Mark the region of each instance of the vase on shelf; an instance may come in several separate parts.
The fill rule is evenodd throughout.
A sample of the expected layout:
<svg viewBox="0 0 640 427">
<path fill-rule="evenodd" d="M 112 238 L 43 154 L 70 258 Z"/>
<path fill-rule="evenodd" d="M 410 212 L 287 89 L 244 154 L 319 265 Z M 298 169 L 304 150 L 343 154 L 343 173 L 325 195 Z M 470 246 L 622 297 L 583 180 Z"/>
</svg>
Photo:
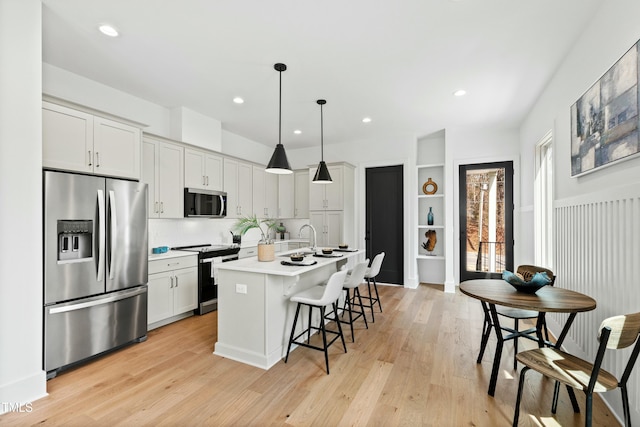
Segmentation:
<svg viewBox="0 0 640 427">
<path fill-rule="evenodd" d="M 429 211 L 427 215 L 427 225 L 433 225 L 434 223 L 434 216 L 432 211 L 432 207 L 429 207 Z"/>
</svg>

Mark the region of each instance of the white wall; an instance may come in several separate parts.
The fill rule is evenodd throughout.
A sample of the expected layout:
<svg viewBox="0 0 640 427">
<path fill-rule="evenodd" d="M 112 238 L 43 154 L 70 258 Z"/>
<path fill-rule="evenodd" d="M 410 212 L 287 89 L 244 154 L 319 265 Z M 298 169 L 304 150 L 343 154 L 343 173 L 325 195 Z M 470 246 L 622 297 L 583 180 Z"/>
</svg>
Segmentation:
<svg viewBox="0 0 640 427">
<path fill-rule="evenodd" d="M 598 170 L 578 178 L 570 178 L 570 106 L 631 47 L 640 39 L 640 26 L 638 22 L 640 3 L 636 0 L 620 0 L 613 3 L 604 2 L 596 17 L 584 30 L 526 118 L 520 130 L 520 140 L 523 159 L 533 158 L 535 145 L 549 129 L 553 131 L 554 181 L 554 210 L 557 218 L 559 208 L 570 206 L 588 206 L 608 203 L 612 193 L 621 199 L 638 197 L 634 194 L 623 194 L 640 185 L 640 159 L 634 159 Z M 555 254 L 557 263 L 565 267 L 554 270 L 558 277 L 556 285 L 578 290 L 589 289 L 588 294 L 597 300 L 598 307 L 592 312 L 579 314 L 564 345 L 587 359 L 594 358 L 593 344 L 599 323 L 605 317 L 620 310 L 638 311 L 638 307 L 627 303 L 629 297 L 637 295 L 637 276 L 627 273 L 635 268 L 628 256 L 613 258 L 608 254 L 637 254 L 636 242 L 640 240 L 640 229 L 633 227 L 625 230 L 618 230 L 620 235 L 601 236 L 596 233 L 582 236 L 584 243 L 568 253 Z M 521 192 L 524 205 L 533 205 L 533 161 L 523 161 Z M 637 367 L 629 383 L 633 422 L 637 424 L 640 420 L 639 405 L 639 376 Z M 557 236 L 568 236 L 576 233 L 565 228 L 581 223 L 581 217 L 556 223 L 555 248 L 566 246 L 566 241 L 559 241 Z M 622 414 L 619 392 L 605 394 L 605 399 L 611 404 L 618 414 Z M 604 251 L 605 265 L 594 260 L 594 254 L 603 253 L 602 239 L 610 242 Z M 523 229 L 533 229 L 533 215 L 528 215 L 521 225 Z M 558 334 L 561 320 L 551 315 L 556 324 L 552 329 Z M 571 256 L 571 266 L 557 260 Z M 624 219 L 614 217 L 608 219 L 615 222 Z M 593 277 L 604 278 L 593 283 Z M 530 248 L 533 254 L 533 240 Z"/>
<path fill-rule="evenodd" d="M 148 125 L 144 131 L 168 138 L 171 137 L 170 109 L 158 105 L 62 69 L 43 62 L 42 67 L 42 93 L 56 97 L 117 116 Z"/>
<path fill-rule="evenodd" d="M 38 261 L 42 252 L 41 182 L 42 178 L 41 132 L 41 0 L 0 0 L 0 101 L 0 271 L 2 275 L 0 286 L 0 413 L 15 410 L 15 405 L 24 405 L 46 394 L 46 380 L 42 365 L 42 264 Z"/>
</svg>

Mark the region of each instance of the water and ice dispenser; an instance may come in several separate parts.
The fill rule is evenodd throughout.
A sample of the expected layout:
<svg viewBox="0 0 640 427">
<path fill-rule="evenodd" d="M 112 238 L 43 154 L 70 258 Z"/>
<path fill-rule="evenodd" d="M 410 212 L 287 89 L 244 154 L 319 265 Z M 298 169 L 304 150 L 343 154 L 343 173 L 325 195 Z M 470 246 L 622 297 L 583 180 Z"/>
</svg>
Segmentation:
<svg viewBox="0 0 640 427">
<path fill-rule="evenodd" d="M 58 249 L 58 261 L 73 261 L 92 258 L 93 224 L 93 220 L 57 220 Z"/>
</svg>

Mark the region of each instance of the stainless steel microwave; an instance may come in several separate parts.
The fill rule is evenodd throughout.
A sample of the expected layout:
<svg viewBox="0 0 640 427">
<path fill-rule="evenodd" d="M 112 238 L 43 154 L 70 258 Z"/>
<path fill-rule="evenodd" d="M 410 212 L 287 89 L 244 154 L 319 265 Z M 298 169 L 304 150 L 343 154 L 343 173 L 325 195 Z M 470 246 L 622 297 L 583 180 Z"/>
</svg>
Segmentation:
<svg viewBox="0 0 640 427">
<path fill-rule="evenodd" d="M 191 188 L 185 188 L 184 193 L 184 217 L 194 217 L 217 218 L 221 218 L 226 216 L 227 192 L 206 190 Z"/>
</svg>

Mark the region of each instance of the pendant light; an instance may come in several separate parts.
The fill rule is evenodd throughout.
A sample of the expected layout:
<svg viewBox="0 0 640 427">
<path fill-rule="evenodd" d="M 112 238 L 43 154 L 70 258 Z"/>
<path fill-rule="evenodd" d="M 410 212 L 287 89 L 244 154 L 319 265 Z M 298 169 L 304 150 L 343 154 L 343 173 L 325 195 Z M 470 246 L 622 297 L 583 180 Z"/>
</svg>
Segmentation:
<svg viewBox="0 0 640 427">
<path fill-rule="evenodd" d="M 272 156 L 266 168 L 266 172 L 278 174 L 291 174 L 292 172 L 290 165 L 288 161 L 284 147 L 281 142 L 281 110 L 282 88 L 282 72 L 287 69 L 286 65 L 282 63 L 276 63 L 273 68 L 279 72 L 280 79 L 279 90 L 279 121 L 278 119 L 279 126 L 278 143 Z"/>
<path fill-rule="evenodd" d="M 321 99 L 316 102 L 320 105 L 321 117 L 321 160 L 319 164 L 316 172 L 313 179 L 312 183 L 323 184 L 328 184 L 333 183 L 326 164 L 323 158 L 323 107 L 326 103 L 327 100 Z"/>
</svg>

